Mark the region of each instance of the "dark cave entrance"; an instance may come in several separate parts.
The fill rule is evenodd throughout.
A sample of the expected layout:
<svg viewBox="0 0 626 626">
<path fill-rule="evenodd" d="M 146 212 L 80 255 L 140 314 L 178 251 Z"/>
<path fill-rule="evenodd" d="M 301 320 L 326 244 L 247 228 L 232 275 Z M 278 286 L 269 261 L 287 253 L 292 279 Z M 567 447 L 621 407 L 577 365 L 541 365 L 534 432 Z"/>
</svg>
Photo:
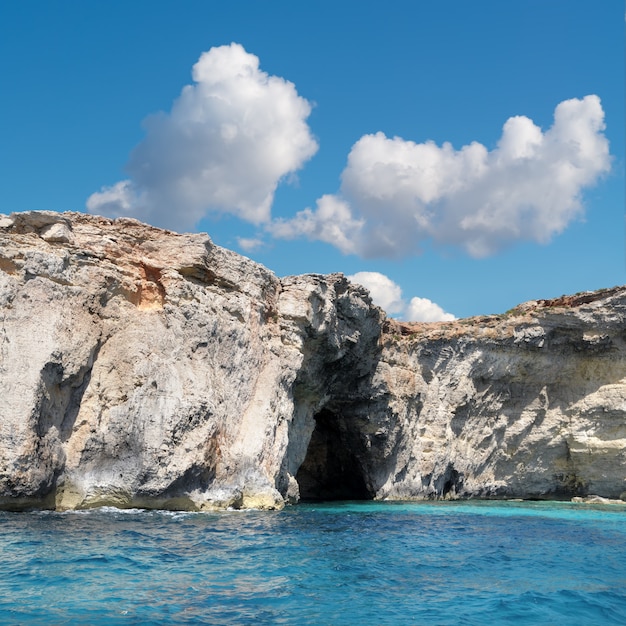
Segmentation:
<svg viewBox="0 0 626 626">
<path fill-rule="evenodd" d="M 301 501 L 370 500 L 373 496 L 366 484 L 361 465 L 351 448 L 346 442 L 346 434 L 341 430 L 338 416 L 325 408 L 315 416 L 316 424 L 311 437 L 306 456 L 295 477 L 299 486 Z"/>
</svg>

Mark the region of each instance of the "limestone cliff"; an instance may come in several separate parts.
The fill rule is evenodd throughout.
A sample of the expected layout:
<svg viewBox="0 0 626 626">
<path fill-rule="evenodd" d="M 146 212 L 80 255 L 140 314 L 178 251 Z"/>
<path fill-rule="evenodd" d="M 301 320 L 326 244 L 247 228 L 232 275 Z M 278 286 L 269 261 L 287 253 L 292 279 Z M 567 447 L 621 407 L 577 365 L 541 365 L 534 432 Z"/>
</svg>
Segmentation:
<svg viewBox="0 0 626 626">
<path fill-rule="evenodd" d="M 207 235 L 180 235 L 126 219 L 111 220 L 75 213 L 29 212 L 0 217 L 0 508 L 77 508 L 103 505 L 192 509 L 235 507 L 277 508 L 302 498 L 562 497 L 591 493 L 618 498 L 626 489 L 626 288 L 527 304 L 507 314 L 435 324 L 401 324 L 385 318 L 362 287 L 352 285 L 341 275 L 278 278 L 262 266 L 213 244 Z"/>
</svg>

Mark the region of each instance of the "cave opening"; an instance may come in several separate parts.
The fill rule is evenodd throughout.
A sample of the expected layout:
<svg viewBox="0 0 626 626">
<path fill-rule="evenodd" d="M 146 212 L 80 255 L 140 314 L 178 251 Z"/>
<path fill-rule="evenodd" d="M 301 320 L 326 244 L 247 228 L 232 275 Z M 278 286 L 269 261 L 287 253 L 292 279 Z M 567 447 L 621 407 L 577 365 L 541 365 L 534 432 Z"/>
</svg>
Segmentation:
<svg viewBox="0 0 626 626">
<path fill-rule="evenodd" d="M 346 442 L 347 436 L 340 427 L 340 421 L 337 415 L 330 410 L 324 409 L 315 416 L 315 425 L 307 451 L 306 456 L 295 477 L 298 483 L 300 492 L 300 501 L 311 502 L 345 500 L 371 500 L 373 496 L 366 483 L 361 465 L 351 446 Z"/>
</svg>

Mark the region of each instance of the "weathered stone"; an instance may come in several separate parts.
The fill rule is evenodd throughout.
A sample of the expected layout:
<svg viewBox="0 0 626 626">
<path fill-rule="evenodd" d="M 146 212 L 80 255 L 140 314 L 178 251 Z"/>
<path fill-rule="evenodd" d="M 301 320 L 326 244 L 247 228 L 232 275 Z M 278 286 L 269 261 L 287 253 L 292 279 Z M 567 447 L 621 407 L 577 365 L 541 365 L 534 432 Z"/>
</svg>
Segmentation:
<svg viewBox="0 0 626 626">
<path fill-rule="evenodd" d="M 53 223 L 41 229 L 40 234 L 41 238 L 50 243 L 72 243 L 72 236 L 71 231 L 67 224 L 63 223 Z"/>
<path fill-rule="evenodd" d="M 511 314 L 412 327 L 414 335 L 398 340 L 388 338 L 377 370 L 391 396 L 395 422 L 404 419 L 409 429 L 400 431 L 394 453 L 388 456 L 389 472 L 381 477 L 376 489 L 377 497 L 455 497 L 460 496 L 558 498 L 592 493 L 616 499 L 624 489 L 626 474 L 626 289 L 620 288 L 585 295 L 585 302 L 544 301 Z"/>
<path fill-rule="evenodd" d="M 350 284 L 341 274 L 279 278 L 260 265 L 213 244 L 206 234 L 175 234 L 128 219 L 111 220 L 77 213 L 29 212 L 0 217 L 0 508 L 83 508 L 101 505 L 202 510 L 234 507 L 275 508 L 302 498 L 352 498 L 407 499 L 469 497 L 550 498 L 595 495 L 616 500 L 626 492 L 626 288 L 527 303 L 506 315 L 431 324 L 406 324 L 387 319 L 362 287 Z"/>
</svg>

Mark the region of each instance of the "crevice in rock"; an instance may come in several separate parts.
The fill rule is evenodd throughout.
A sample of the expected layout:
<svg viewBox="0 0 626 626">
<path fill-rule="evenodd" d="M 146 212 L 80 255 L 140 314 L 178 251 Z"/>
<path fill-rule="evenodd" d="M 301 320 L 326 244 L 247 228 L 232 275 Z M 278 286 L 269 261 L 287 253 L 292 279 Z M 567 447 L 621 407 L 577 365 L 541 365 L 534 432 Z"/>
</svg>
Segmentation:
<svg viewBox="0 0 626 626">
<path fill-rule="evenodd" d="M 446 498 L 459 496 L 458 495 L 462 492 L 464 480 L 464 476 L 455 469 L 451 463 L 449 463 L 444 472 L 436 479 L 434 484 L 436 492 L 436 497 Z"/>
<path fill-rule="evenodd" d="M 195 265 L 177 267 L 178 273 L 186 280 L 196 285 L 205 287 L 210 286 L 217 287 L 227 292 L 241 292 L 240 286 L 224 277 L 219 275 L 214 271 L 205 266 Z"/>
<path fill-rule="evenodd" d="M 80 367 L 76 373 L 67 376 L 61 361 L 48 361 L 41 371 L 42 392 L 40 404 L 38 408 L 37 432 L 40 437 L 44 437 L 52 428 L 56 428 L 58 438 L 63 442 L 67 441 L 71 435 L 82 401 L 83 396 L 90 382 L 93 368 L 103 343 L 101 339 L 98 339 L 89 354 L 87 361 Z"/>
<path fill-rule="evenodd" d="M 309 444 L 305 458 L 296 475 L 302 501 L 364 500 L 371 499 L 373 495 L 367 485 L 362 466 L 346 441 L 345 436 L 340 427 L 340 418 L 330 410 L 324 409 L 315 416 L 315 426 Z"/>
<path fill-rule="evenodd" d="M 55 355 L 55 359 L 45 364 L 41 372 L 41 383 L 39 400 L 34 412 L 36 416 L 35 431 L 37 435 L 36 454 L 38 461 L 38 470 L 41 481 L 34 491 L 29 496 L 44 499 L 54 492 L 59 478 L 64 470 L 66 458 L 63 446 L 70 439 L 79 412 L 83 397 L 90 382 L 93 367 L 103 342 L 99 339 L 90 352 L 86 362 L 74 373 L 68 375 L 63 366 L 61 355 Z"/>
<path fill-rule="evenodd" d="M 175 498 L 186 497 L 195 490 L 205 491 L 215 478 L 215 469 L 212 465 L 206 466 L 200 463 L 196 463 L 188 467 L 184 473 L 173 481 L 164 492 L 155 494 L 148 493 L 140 495 L 155 496 L 168 499 Z"/>
</svg>

